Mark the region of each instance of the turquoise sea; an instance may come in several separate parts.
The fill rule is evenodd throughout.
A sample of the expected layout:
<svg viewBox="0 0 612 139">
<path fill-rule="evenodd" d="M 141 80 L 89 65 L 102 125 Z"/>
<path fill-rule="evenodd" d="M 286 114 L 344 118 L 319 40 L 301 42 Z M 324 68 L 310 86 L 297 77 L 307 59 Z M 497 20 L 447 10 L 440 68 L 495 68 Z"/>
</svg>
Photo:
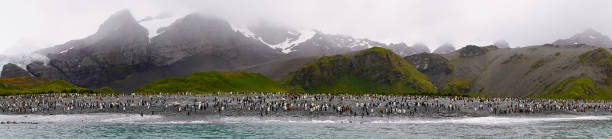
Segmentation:
<svg viewBox="0 0 612 139">
<path fill-rule="evenodd" d="M 612 138 L 612 116 L 582 116 L 566 115 L 544 116 L 510 117 L 469 117 L 447 118 L 385 118 L 334 117 L 316 118 L 279 117 L 211 117 L 199 119 L 182 120 L 175 117 L 128 115 L 123 114 L 90 114 L 86 115 L 0 115 L 0 121 L 33 122 L 37 124 L 6 124 L 0 125 L 0 138 L 204 138 L 209 137 L 218 138 Z"/>
</svg>

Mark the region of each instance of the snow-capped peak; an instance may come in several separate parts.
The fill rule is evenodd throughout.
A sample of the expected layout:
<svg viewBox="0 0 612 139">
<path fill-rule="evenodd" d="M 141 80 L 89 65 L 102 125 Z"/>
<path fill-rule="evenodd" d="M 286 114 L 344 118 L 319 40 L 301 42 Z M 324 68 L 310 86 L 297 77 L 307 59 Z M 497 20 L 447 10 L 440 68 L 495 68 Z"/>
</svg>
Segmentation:
<svg viewBox="0 0 612 139">
<path fill-rule="evenodd" d="M 301 43 L 313 38 L 316 33 L 314 30 L 303 30 L 295 32 L 296 31 L 290 31 L 286 33 L 299 36 L 296 38 L 286 38 L 286 40 L 276 44 L 271 44 L 264 41 L 261 36 L 258 36 L 250 30 L 247 26 L 241 25 L 236 25 L 232 24 L 231 26 L 234 31 L 242 33 L 245 37 L 247 37 L 255 39 L 259 41 L 264 44 L 268 45 L 271 48 L 276 49 L 280 49 L 283 53 L 287 54 L 293 51 L 292 48 Z"/>
<path fill-rule="evenodd" d="M 288 32 L 291 33 L 297 34 L 300 36 L 296 39 L 294 39 L 288 38 L 284 41 L 280 43 L 272 45 L 268 44 L 271 48 L 276 49 L 281 49 L 282 52 L 286 54 L 291 52 L 293 51 L 292 48 L 301 43 L 313 38 L 316 33 L 315 31 L 311 30 L 301 30 L 303 31 L 299 31 L 299 33 L 293 32 Z M 262 39 L 260 38 L 259 38 L 260 40 Z"/>
</svg>

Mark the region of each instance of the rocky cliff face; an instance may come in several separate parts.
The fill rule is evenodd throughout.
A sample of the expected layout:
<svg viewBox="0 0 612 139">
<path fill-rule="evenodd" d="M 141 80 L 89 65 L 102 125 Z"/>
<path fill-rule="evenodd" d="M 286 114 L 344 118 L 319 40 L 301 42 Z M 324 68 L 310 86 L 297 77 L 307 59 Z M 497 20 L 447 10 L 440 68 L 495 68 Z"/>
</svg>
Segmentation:
<svg viewBox="0 0 612 139">
<path fill-rule="evenodd" d="M 35 77 L 57 80 L 68 80 L 66 76 L 56 68 L 49 66 L 47 66 L 43 63 L 39 61 L 35 61 L 37 62 L 33 62 L 27 65 L 26 69 Z"/>
<path fill-rule="evenodd" d="M 11 63 L 7 63 L 9 64 L 5 64 L 2 68 L 2 73 L 1 71 L 0 75 L 2 78 L 19 77 L 22 76 L 26 76 L 30 77 L 31 76 L 27 71 L 16 65 Z"/>
<path fill-rule="evenodd" d="M 424 73 L 431 82 L 438 87 L 441 87 L 445 82 L 448 75 L 452 73 L 453 66 L 450 61 L 443 57 L 438 54 L 425 53 L 417 54 L 405 57 L 404 58 L 409 64 L 413 65 L 416 69 L 422 73 Z"/>
<path fill-rule="evenodd" d="M 598 32 L 592 29 L 588 29 L 571 37 L 567 39 L 561 39 L 557 40 L 551 44 L 563 46 L 574 45 L 582 44 L 586 45 L 602 47 L 607 48 L 612 48 L 612 41 L 609 37 Z"/>
</svg>

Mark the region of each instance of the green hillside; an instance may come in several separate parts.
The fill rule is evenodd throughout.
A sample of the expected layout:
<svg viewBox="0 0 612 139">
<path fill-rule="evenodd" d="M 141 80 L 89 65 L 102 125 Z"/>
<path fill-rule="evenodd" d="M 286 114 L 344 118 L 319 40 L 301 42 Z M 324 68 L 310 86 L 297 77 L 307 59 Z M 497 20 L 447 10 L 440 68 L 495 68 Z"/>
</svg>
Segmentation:
<svg viewBox="0 0 612 139">
<path fill-rule="evenodd" d="M 594 78 L 589 77 L 583 74 L 578 77 L 569 77 L 550 87 L 545 89 L 543 93 L 541 93 L 540 97 L 550 98 L 567 99 L 583 99 L 598 100 L 605 99 L 609 100 L 612 99 L 612 54 L 607 50 L 603 48 L 598 48 L 584 53 L 579 56 L 579 63 L 577 64 L 582 64 L 584 66 L 589 66 L 598 67 L 600 75 L 603 76 L 604 81 L 598 82 L 594 80 Z"/>
<path fill-rule="evenodd" d="M 82 88 L 63 80 L 58 80 L 50 81 L 43 78 L 25 77 L 14 77 L 10 78 L 0 78 L 0 95 L 7 95 L 30 94 L 55 93 L 117 93 L 111 89 L 107 88 L 97 89 L 92 89 Z"/>
<path fill-rule="evenodd" d="M 347 93 L 351 94 L 358 93 L 397 94 L 413 94 L 430 93 L 435 92 L 435 88 L 427 79 L 427 77 L 390 50 L 378 47 L 368 49 L 342 55 L 328 56 L 320 58 L 306 65 L 283 80 L 285 85 L 291 86 L 292 91 L 301 91 L 311 93 Z"/>
<path fill-rule="evenodd" d="M 131 92 L 142 93 L 154 93 L 165 92 L 169 93 L 186 92 L 198 92 L 202 93 L 225 92 L 285 92 L 284 88 L 276 82 L 258 73 L 240 72 L 218 72 L 215 71 L 211 72 L 202 72 L 196 73 L 183 77 L 171 77 L 155 81 L 141 86 Z"/>
</svg>

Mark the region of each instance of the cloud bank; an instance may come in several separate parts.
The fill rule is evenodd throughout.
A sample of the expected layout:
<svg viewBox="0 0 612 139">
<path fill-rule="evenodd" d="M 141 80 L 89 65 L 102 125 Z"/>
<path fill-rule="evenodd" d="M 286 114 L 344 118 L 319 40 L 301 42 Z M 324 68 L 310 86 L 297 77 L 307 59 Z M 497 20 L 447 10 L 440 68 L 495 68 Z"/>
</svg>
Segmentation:
<svg viewBox="0 0 612 139">
<path fill-rule="evenodd" d="M 265 21 L 296 28 L 308 28 L 320 30 L 327 33 L 344 34 L 386 42 L 405 42 L 409 44 L 423 42 L 433 49 L 445 43 L 451 43 L 458 47 L 470 44 L 487 45 L 504 38 L 513 47 L 535 45 L 549 43 L 560 38 L 566 38 L 587 28 L 592 28 L 608 35 L 612 34 L 612 8 L 608 8 L 612 1 L 604 0 L 579 1 L 571 0 L 475 0 L 465 1 L 443 0 L 392 0 L 380 1 L 358 0 L 226 0 L 210 1 L 189 0 L 179 1 L 157 0 L 109 0 L 89 1 L 55 0 L 36 1 L 32 0 L 9 0 L 0 5 L 0 17 L 4 18 L 0 25 L 0 52 L 7 54 L 15 53 L 20 48 L 27 50 L 42 48 L 63 43 L 70 40 L 82 38 L 94 33 L 102 22 L 114 12 L 128 8 L 138 20 L 148 17 L 171 20 L 171 21 L 143 23 L 147 26 L 161 27 L 188 13 L 199 12 L 224 18 L 233 23 L 244 24 Z"/>
</svg>

